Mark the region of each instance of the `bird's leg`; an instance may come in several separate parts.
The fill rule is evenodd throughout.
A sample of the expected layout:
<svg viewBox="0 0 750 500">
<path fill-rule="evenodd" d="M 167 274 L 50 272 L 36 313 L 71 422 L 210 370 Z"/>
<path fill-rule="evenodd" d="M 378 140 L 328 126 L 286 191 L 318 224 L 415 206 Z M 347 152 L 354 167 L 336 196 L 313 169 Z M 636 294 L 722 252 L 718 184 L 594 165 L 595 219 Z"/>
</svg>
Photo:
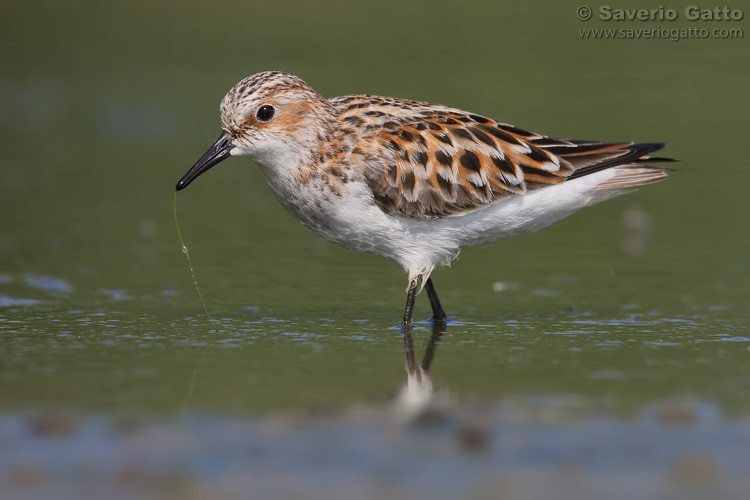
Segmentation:
<svg viewBox="0 0 750 500">
<path fill-rule="evenodd" d="M 427 279 L 425 286 L 432 309 L 433 313 L 433 323 L 441 323 L 445 324 L 448 318 L 445 312 L 442 307 L 433 284 L 431 277 Z"/>
<path fill-rule="evenodd" d="M 413 324 L 413 319 L 416 295 L 418 290 L 418 282 L 419 278 L 414 278 L 410 283 L 407 292 L 407 297 L 404 315 L 402 323 L 402 328 L 412 328 Z"/>
</svg>

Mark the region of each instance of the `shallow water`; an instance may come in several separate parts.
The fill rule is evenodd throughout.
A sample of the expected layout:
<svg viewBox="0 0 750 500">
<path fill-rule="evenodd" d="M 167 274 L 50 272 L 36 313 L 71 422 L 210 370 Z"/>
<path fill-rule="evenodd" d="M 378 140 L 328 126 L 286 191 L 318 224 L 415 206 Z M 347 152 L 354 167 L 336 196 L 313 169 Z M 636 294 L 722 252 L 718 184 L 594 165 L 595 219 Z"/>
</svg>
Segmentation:
<svg viewBox="0 0 750 500">
<path fill-rule="evenodd" d="M 744 498 L 750 476 L 750 239 L 743 149 L 750 78 L 745 40 L 580 40 L 577 29 L 604 23 L 577 21 L 574 5 L 471 5 L 378 2 L 378 6 L 233 4 L 233 16 L 199 4 L 147 6 L 113 2 L 105 8 L 9 5 L 0 20 L 4 72 L 0 79 L 0 489 L 1 498 L 270 498 Z M 363 92 L 443 102 L 551 135 L 608 140 L 665 141 L 664 155 L 681 159 L 669 180 L 581 212 L 545 230 L 491 247 L 466 249 L 450 268 L 435 271 L 436 288 L 453 322 L 441 333 L 422 321 L 413 330 L 414 360 L 429 366 L 428 374 L 407 366 L 403 333 L 396 327 L 403 311 L 405 278 L 393 264 L 331 246 L 301 228 L 280 208 L 252 163 L 231 158 L 180 193 L 177 203 L 182 231 L 213 323 L 206 318 L 173 225 L 172 198 L 175 183 L 218 134 L 218 102 L 227 89 L 248 73 L 276 68 L 299 74 L 326 96 Z M 416 318 L 429 318 L 427 297 L 419 296 Z M 431 41 L 441 33 L 453 34 L 438 50 Z M 386 25 L 368 21 L 398 11 Z"/>
<path fill-rule="evenodd" d="M 64 498 L 95 496 L 174 498 L 301 496 L 316 498 L 434 497 L 439 498 L 555 497 L 630 498 L 635 494 L 664 498 L 741 495 L 750 486 L 747 465 L 750 461 L 750 364 L 750 340 L 743 325 L 713 313 L 669 319 L 656 312 L 638 313 L 627 307 L 614 318 L 572 311 L 550 315 L 526 313 L 491 316 L 476 313 L 441 330 L 417 323 L 413 339 L 416 362 L 430 364 L 421 381 L 407 375 L 401 331 L 375 319 L 302 314 L 282 320 L 252 308 L 208 322 L 204 315 L 183 316 L 176 296 L 135 299 L 120 291 L 79 310 L 51 301 L 5 307 L 2 312 L 5 352 L 0 378 L 3 389 L 0 424 L 2 488 L 7 495 Z"/>
</svg>

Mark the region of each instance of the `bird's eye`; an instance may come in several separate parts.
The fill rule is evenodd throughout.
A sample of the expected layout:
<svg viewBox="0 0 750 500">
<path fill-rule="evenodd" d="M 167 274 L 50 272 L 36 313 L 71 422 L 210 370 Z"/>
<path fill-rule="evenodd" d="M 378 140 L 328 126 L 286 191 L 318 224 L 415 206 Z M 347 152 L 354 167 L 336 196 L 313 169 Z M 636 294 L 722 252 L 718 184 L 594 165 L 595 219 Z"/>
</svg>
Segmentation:
<svg viewBox="0 0 750 500">
<path fill-rule="evenodd" d="M 262 122 L 266 122 L 270 121 L 273 117 L 275 112 L 275 108 L 270 105 L 262 105 L 257 111 L 256 116 L 258 120 Z"/>
</svg>

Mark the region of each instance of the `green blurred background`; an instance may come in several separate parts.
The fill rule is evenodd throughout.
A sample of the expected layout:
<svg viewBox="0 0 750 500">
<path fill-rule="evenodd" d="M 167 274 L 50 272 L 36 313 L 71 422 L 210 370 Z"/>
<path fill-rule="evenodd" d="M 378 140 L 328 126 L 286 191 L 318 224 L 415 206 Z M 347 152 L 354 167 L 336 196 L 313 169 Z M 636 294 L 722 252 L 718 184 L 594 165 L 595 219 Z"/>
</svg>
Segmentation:
<svg viewBox="0 0 750 500">
<path fill-rule="evenodd" d="M 674 22 L 585 23 L 576 17 L 577 2 L 248 2 L 6 2 L 0 9 L 0 151 L 0 288 L 3 337 L 7 355 L 3 376 L 11 388 L 6 408 L 67 404 L 110 408 L 110 366 L 177 364 L 181 369 L 150 372 L 144 391 L 161 384 L 168 395 L 189 376 L 194 363 L 182 343 L 212 342 L 174 226 L 172 203 L 175 183 L 219 133 L 218 105 L 225 92 L 243 77 L 264 70 L 283 70 L 300 76 L 325 96 L 368 93 L 439 102 L 557 137 L 667 142 L 664 154 L 681 160 L 670 180 L 585 211 L 539 233 L 519 237 L 494 247 L 465 250 L 450 270 L 437 270 L 434 276 L 446 309 L 459 321 L 492 325 L 485 342 L 469 355 L 451 351 L 444 382 L 458 390 L 495 395 L 532 390 L 578 391 L 590 372 L 571 370 L 562 381 L 550 363 L 561 352 L 549 333 L 569 332 L 583 348 L 583 364 L 600 363 L 599 334 L 621 341 L 637 339 L 632 352 L 607 362 L 639 378 L 643 344 L 680 337 L 711 340 L 715 337 L 747 338 L 750 262 L 747 185 L 750 178 L 743 156 L 750 99 L 747 39 L 629 40 L 581 39 L 580 28 L 746 27 L 747 21 L 689 23 L 675 2 L 680 18 Z M 210 313 L 229 322 L 222 335 L 248 340 L 229 371 L 208 386 L 219 395 L 236 375 L 258 377 L 268 394 L 249 397 L 242 410 L 304 405 L 299 381 L 311 381 L 314 394 L 348 402 L 366 387 L 378 395 L 400 380 L 400 342 L 394 329 L 403 309 L 405 278 L 394 263 L 336 248 L 303 229 L 277 204 L 256 168 L 247 160 L 233 158 L 210 172 L 177 197 L 181 226 Z M 695 368 L 696 348 L 673 350 L 685 370 L 667 376 L 662 396 L 680 392 L 679 379 L 692 377 L 686 392 L 709 396 Z M 526 367 L 536 378 L 513 378 L 514 364 L 486 360 L 532 338 L 536 347 Z M 746 375 L 747 345 L 742 342 L 708 359 Z M 277 366 L 302 367 L 289 381 L 270 379 L 269 355 Z M 145 410 L 178 408 L 181 394 L 142 403 Z M 317 338 L 319 353 L 310 360 L 311 340 L 299 344 L 285 340 L 290 330 Z M 473 338 L 472 328 L 464 324 L 445 337 L 446 346 Z M 99 392 L 76 385 L 76 373 L 89 362 L 88 383 L 100 382 Z M 101 332 L 111 332 L 121 349 L 104 349 Z M 220 362 L 226 354 L 191 350 L 192 355 Z M 203 407 L 218 411 L 230 398 L 213 401 L 207 393 Z M 134 349 L 145 338 L 158 339 L 159 350 Z M 593 316 L 591 331 L 575 323 L 577 314 Z M 635 323 L 619 332 L 607 322 L 624 318 Z M 487 364 L 500 372 L 501 384 L 480 369 Z M 426 299 L 419 298 L 417 317 L 429 317 Z M 255 321 L 254 336 L 243 336 L 240 325 Z M 621 397 L 642 398 L 636 382 Z M 523 331 L 508 330 L 509 321 L 526 321 Z M 674 321 L 691 322 L 686 334 L 674 329 Z M 42 375 L 31 360 L 55 369 Z M 274 330 L 271 319 L 294 324 Z M 61 387 L 44 389 L 51 376 Z M 142 383 L 125 376 L 123 386 Z M 356 374 L 343 383 L 338 373 Z M 376 350 L 365 343 L 378 338 Z"/>
</svg>

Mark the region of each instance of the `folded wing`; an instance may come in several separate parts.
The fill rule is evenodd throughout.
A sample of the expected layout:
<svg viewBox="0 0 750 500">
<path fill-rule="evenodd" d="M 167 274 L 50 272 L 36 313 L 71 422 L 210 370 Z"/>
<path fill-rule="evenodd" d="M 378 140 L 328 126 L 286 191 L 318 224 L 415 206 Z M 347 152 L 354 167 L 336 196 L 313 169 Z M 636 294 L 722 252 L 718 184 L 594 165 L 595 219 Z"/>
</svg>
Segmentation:
<svg viewBox="0 0 750 500">
<path fill-rule="evenodd" d="M 461 214 L 498 201 L 506 197 L 523 195 L 530 191 L 561 183 L 606 169 L 618 168 L 611 179 L 597 187 L 603 189 L 631 187 L 656 182 L 666 177 L 666 169 L 643 165 L 650 153 L 662 148 L 664 144 L 611 143 L 550 138 L 480 116 L 453 109 L 418 102 L 366 96 L 347 97 L 341 119 L 357 122 L 358 127 L 371 133 L 363 135 L 353 154 L 362 156 L 358 161 L 365 164 L 365 176 L 379 204 L 386 210 L 420 218 L 435 218 Z"/>
</svg>

